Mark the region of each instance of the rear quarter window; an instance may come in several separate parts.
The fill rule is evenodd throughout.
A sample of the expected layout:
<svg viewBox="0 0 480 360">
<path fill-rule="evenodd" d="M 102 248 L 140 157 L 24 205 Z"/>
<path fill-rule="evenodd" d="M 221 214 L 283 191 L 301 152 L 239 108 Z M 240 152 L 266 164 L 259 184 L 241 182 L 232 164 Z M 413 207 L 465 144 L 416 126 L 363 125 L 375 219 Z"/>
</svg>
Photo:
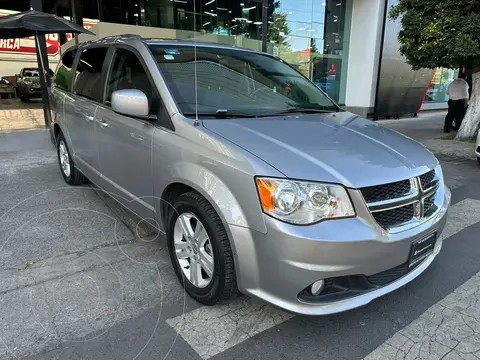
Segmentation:
<svg viewBox="0 0 480 360">
<path fill-rule="evenodd" d="M 55 87 L 68 92 L 71 92 L 72 83 L 73 75 L 74 75 L 73 70 L 73 64 L 77 50 L 73 49 L 66 52 L 62 57 L 57 68 L 57 71 L 55 75 L 54 82 Z"/>
</svg>

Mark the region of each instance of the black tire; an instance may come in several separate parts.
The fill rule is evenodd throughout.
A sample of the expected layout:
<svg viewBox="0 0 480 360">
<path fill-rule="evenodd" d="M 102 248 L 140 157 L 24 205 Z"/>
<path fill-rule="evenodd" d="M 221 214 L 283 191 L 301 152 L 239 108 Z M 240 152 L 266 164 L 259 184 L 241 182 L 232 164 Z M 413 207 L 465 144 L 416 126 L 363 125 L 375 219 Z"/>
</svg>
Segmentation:
<svg viewBox="0 0 480 360">
<path fill-rule="evenodd" d="M 72 158 L 66 141 L 64 136 L 62 132 L 60 131 L 56 138 L 57 157 L 61 173 L 66 183 L 70 185 L 79 185 L 84 184 L 88 181 L 86 177 L 76 168 Z M 60 144 L 64 144 L 66 148 L 68 154 L 68 158 L 70 167 L 70 174 L 67 176 L 62 168 L 60 157 Z"/>
<path fill-rule="evenodd" d="M 480 165 L 480 157 L 477 157 L 477 160 Z"/>
<path fill-rule="evenodd" d="M 21 101 L 25 103 L 29 103 L 30 101 L 30 99 L 28 95 L 24 93 L 22 93 L 21 97 Z"/>
<path fill-rule="evenodd" d="M 167 226 L 167 239 L 169 252 L 173 267 L 179 279 L 186 291 L 192 298 L 205 305 L 212 305 L 230 298 L 238 292 L 237 288 L 234 261 L 229 239 L 222 222 L 217 213 L 209 202 L 201 195 L 193 191 L 184 194 L 178 197 L 174 203 L 169 215 Z M 214 261 L 214 274 L 210 283 L 205 288 L 200 288 L 191 283 L 185 276 L 182 270 L 175 254 L 174 239 L 174 229 L 176 221 L 180 214 L 187 212 L 191 212 L 198 218 L 203 225 L 208 235 L 213 253 Z"/>
</svg>

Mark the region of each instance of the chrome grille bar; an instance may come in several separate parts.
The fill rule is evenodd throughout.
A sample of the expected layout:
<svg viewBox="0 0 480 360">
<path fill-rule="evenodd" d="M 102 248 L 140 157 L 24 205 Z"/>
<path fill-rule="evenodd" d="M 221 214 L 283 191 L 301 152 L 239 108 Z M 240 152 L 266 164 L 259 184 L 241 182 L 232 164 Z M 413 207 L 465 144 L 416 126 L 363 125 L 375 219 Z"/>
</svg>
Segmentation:
<svg viewBox="0 0 480 360">
<path fill-rule="evenodd" d="M 406 226 L 411 227 L 419 224 L 435 214 L 435 206 L 434 201 L 435 197 L 441 182 L 434 169 L 422 175 L 409 179 L 410 183 L 410 190 L 402 196 L 396 196 L 393 198 L 376 201 L 368 201 L 363 197 L 372 215 L 379 225 L 387 230 L 394 232 L 395 229 L 400 229 Z M 368 198 L 374 198 L 375 187 L 368 187 Z M 388 191 L 389 184 L 379 185 L 382 194 Z M 400 182 L 392 183 L 392 185 L 397 187 Z M 364 189 L 359 190 L 364 194 Z M 427 189 L 422 188 L 427 185 Z M 400 218 L 403 222 L 399 223 Z"/>
</svg>

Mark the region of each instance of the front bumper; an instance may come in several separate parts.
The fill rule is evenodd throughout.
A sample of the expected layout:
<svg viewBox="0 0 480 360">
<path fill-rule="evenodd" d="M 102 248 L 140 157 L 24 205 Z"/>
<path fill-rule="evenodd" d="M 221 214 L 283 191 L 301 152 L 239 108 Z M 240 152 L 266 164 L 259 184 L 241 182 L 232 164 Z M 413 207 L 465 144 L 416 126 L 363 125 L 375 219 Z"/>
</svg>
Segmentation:
<svg viewBox="0 0 480 360">
<path fill-rule="evenodd" d="M 440 235 L 446 223 L 447 213 L 451 198 L 450 190 L 444 186 L 438 191 L 436 201 L 439 208 L 435 215 L 413 228 L 397 233 L 390 233 L 378 226 L 368 211 L 359 212 L 356 218 L 326 221 L 310 226 L 297 226 L 284 223 L 264 215 L 268 231 L 266 235 L 243 227 L 230 225 L 236 259 L 237 279 L 240 291 L 251 296 L 259 298 L 288 311 L 306 315 L 325 315 L 344 311 L 364 305 L 375 299 L 401 287 L 416 278 L 432 263 L 442 246 L 442 239 Z M 302 291 L 314 282 L 319 280 L 358 275 L 369 276 L 391 269 L 406 263 L 409 257 L 412 243 L 427 237 L 435 232 L 438 236 L 433 253 L 426 258 L 414 269 L 384 286 L 374 288 L 355 296 L 327 302 L 308 302 L 298 296 Z M 354 192 L 351 200 L 355 203 L 363 200 L 358 193 Z"/>
<path fill-rule="evenodd" d="M 29 87 L 27 91 L 25 92 L 27 93 L 31 96 L 40 96 L 41 94 L 41 88 L 33 87 Z"/>
<path fill-rule="evenodd" d="M 41 95 L 41 87 L 33 85 L 30 86 L 26 85 L 21 88 L 22 93 L 27 94 L 32 97 Z"/>
</svg>

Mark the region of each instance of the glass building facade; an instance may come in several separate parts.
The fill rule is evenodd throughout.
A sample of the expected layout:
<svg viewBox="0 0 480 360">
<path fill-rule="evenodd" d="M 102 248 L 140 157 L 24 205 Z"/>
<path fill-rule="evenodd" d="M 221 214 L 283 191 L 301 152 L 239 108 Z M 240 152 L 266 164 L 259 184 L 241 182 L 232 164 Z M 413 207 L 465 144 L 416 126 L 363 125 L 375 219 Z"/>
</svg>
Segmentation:
<svg viewBox="0 0 480 360">
<path fill-rule="evenodd" d="M 348 16 L 350 0 L 119 0 L 43 0 L 44 11 L 53 12 L 61 16 L 71 16 L 73 7 L 82 18 L 97 19 L 106 22 L 127 24 L 175 30 L 175 38 L 225 43 L 262 51 L 262 36 L 264 20 L 267 20 L 267 52 L 277 55 L 299 70 L 321 88 L 333 99 L 341 104 L 345 102 L 346 70 L 347 65 L 349 24 Z M 10 9 L 22 11 L 29 8 L 28 0 L 20 0 Z M 264 19 L 264 11 L 268 14 Z"/>
</svg>

